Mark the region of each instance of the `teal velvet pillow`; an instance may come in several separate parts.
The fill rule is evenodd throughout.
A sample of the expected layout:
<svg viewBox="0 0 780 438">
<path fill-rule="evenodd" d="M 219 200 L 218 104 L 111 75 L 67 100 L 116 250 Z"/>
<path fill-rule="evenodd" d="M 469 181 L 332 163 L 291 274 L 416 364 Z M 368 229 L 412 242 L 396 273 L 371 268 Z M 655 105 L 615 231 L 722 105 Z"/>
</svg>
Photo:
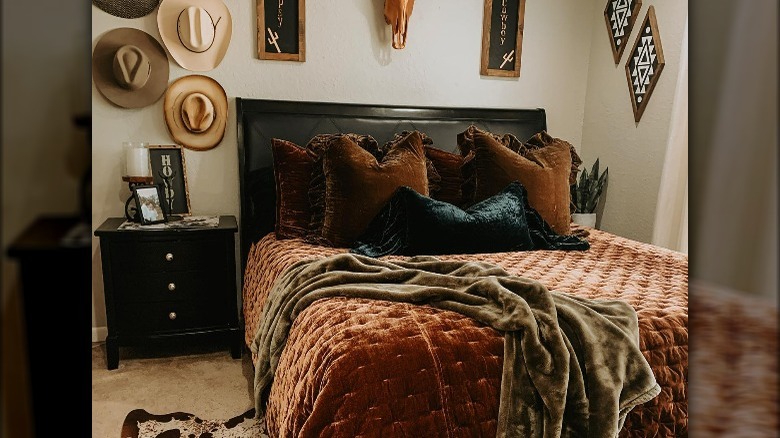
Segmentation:
<svg viewBox="0 0 780 438">
<path fill-rule="evenodd" d="M 585 250 L 589 248 L 588 242 L 571 235 L 563 236 L 556 234 L 537 212 L 528 205 L 526 190 L 519 182 L 513 182 L 497 194 L 470 207 L 465 211 L 451 204 L 426 197 L 407 187 L 401 187 L 373 220 L 366 231 L 358 239 L 351 252 L 374 257 L 391 254 L 418 255 L 481 253 L 542 249 Z"/>
</svg>

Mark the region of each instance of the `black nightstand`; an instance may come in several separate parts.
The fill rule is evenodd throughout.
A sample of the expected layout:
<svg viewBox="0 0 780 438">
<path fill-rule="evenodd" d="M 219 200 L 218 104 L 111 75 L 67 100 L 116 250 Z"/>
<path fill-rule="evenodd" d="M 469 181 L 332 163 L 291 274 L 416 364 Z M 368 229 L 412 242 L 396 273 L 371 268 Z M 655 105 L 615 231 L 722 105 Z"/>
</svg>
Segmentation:
<svg viewBox="0 0 780 438">
<path fill-rule="evenodd" d="M 117 230 L 125 218 L 108 218 L 94 233 L 100 238 L 108 333 L 106 344 L 108 369 L 117 369 L 119 360 L 119 347 L 153 342 L 195 337 L 216 338 L 229 343 L 232 357 L 237 359 L 241 357 L 242 335 L 239 325 L 237 301 L 237 275 L 235 259 L 235 237 L 237 223 L 235 216 L 221 216 L 217 227 L 208 228 Z"/>
</svg>

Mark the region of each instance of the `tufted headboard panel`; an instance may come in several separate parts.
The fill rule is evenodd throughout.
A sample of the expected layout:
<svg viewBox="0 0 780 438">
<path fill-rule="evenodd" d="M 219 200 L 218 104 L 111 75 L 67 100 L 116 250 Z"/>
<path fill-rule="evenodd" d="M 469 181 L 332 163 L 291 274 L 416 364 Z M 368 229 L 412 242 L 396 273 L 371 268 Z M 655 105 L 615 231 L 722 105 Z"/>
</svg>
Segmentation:
<svg viewBox="0 0 780 438">
<path fill-rule="evenodd" d="M 495 133 L 512 133 L 523 140 L 546 128 L 546 117 L 543 109 L 502 109 L 411 107 L 379 105 L 281 101 L 236 98 L 241 207 L 240 214 L 240 237 L 242 274 L 251 244 L 275 229 L 275 185 L 273 171 L 273 160 L 270 142 L 272 138 L 286 139 L 304 147 L 315 134 L 352 132 L 372 135 L 381 145 L 403 130 L 419 130 L 431 137 L 436 147 L 450 151 L 457 151 L 456 136 L 472 124 Z"/>
</svg>

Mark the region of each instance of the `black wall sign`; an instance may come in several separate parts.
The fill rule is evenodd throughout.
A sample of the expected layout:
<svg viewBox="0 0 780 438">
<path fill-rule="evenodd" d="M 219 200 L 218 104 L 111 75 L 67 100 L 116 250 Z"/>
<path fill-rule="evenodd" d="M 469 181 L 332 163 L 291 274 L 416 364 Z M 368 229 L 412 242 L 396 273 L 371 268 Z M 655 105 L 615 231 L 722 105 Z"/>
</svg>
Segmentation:
<svg viewBox="0 0 780 438">
<path fill-rule="evenodd" d="M 305 61 L 305 0 L 257 0 L 258 48 L 258 55 L 260 59 Z"/>
<path fill-rule="evenodd" d="M 485 0 L 483 24 L 482 55 L 480 73 L 484 75 L 518 77 L 520 70 L 525 0 Z"/>
</svg>

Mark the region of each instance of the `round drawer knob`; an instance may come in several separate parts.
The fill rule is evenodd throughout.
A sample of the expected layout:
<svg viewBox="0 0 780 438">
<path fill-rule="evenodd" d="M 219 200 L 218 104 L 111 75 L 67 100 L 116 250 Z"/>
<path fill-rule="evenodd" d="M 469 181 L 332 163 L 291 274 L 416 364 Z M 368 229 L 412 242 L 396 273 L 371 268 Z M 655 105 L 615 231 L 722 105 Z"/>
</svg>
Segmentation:
<svg viewBox="0 0 780 438">
<path fill-rule="evenodd" d="M 170 312 L 168 316 L 170 320 L 175 320 L 177 318 L 177 314 L 174 312 Z"/>
<path fill-rule="evenodd" d="M 169 262 L 173 260 L 173 254 L 171 253 L 167 253 L 165 256 L 166 261 L 168 261 Z"/>
<path fill-rule="evenodd" d="M 170 291 L 174 291 L 176 288 L 175 282 L 174 284 L 173 282 L 168 284 L 168 290 Z"/>
</svg>

